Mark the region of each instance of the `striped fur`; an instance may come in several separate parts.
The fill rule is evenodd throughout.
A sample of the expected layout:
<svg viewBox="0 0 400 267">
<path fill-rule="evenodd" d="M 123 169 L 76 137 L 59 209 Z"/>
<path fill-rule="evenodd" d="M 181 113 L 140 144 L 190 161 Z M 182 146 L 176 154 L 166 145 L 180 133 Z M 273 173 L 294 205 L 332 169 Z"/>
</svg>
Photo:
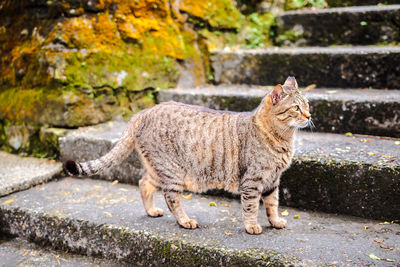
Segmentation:
<svg viewBox="0 0 400 267">
<path fill-rule="evenodd" d="M 204 192 L 210 189 L 221 189 L 240 194 L 242 203 L 246 231 L 251 234 L 261 234 L 261 228 L 257 221 L 260 198 L 263 200 L 270 223 L 277 228 L 285 227 L 286 222 L 278 216 L 280 174 L 290 165 L 293 154 L 293 139 L 296 128 L 305 127 L 310 121 L 308 102 L 301 94 L 293 77 L 289 77 L 283 86 L 277 85 L 270 93 L 266 95 L 257 109 L 248 113 L 238 113 L 223 111 L 217 111 L 201 107 L 172 102 L 163 103 L 139 113 L 133 117 L 118 143 L 109 153 L 97 160 L 80 163 L 69 161 L 65 163 L 66 170 L 72 175 L 94 175 L 121 162 L 135 147 L 140 156 L 146 171 L 139 184 L 145 209 L 149 216 L 163 216 L 163 210 L 154 207 L 153 194 L 157 189 L 161 189 L 170 210 L 180 225 L 186 228 L 197 228 L 197 222 L 188 218 L 180 204 L 181 195 L 184 190 L 195 192 Z"/>
</svg>

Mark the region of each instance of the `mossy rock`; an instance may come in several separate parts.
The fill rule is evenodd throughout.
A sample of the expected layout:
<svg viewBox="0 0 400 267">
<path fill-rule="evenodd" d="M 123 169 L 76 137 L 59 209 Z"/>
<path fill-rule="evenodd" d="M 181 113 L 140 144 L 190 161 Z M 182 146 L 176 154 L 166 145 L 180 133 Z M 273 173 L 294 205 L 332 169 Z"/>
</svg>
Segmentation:
<svg viewBox="0 0 400 267">
<path fill-rule="evenodd" d="M 179 2 L 179 9 L 195 17 L 199 18 L 208 23 L 211 27 L 218 28 L 224 28 L 228 29 L 233 28 L 238 28 L 241 26 L 241 22 L 244 20 L 244 16 L 239 12 L 234 3 L 230 0 L 212 0 L 204 1 L 188 0 L 184 0 Z"/>
</svg>

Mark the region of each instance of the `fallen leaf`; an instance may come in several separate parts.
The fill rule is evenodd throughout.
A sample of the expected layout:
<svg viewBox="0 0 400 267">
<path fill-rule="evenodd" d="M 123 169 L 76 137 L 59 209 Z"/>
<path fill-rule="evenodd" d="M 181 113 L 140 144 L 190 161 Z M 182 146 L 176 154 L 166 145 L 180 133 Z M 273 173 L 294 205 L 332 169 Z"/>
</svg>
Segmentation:
<svg viewBox="0 0 400 267">
<path fill-rule="evenodd" d="M 102 187 L 98 185 L 94 185 L 93 188 L 96 189 L 100 189 Z"/>
<path fill-rule="evenodd" d="M 24 257 L 30 252 L 26 252 L 23 254 L 23 258 Z"/>
<path fill-rule="evenodd" d="M 348 132 L 344 134 L 346 135 L 344 136 L 348 136 L 352 137 L 354 135 L 350 132 Z"/>
<path fill-rule="evenodd" d="M 119 181 L 118 180 L 114 180 L 111 184 L 112 186 L 118 183 Z"/>
<path fill-rule="evenodd" d="M 111 213 L 105 211 L 103 212 L 105 215 L 105 217 L 110 218 L 114 217 L 113 216 Z"/>
<path fill-rule="evenodd" d="M 381 246 L 383 245 L 379 246 L 383 249 L 387 249 L 392 250 L 395 248 L 392 246 Z"/>
<path fill-rule="evenodd" d="M 288 216 L 289 214 L 290 213 L 286 210 L 285 210 L 281 212 L 281 215 L 284 216 Z"/>
<path fill-rule="evenodd" d="M 215 202 L 211 202 L 207 205 L 211 206 L 209 207 L 213 206 L 217 207 L 217 204 Z"/>
<path fill-rule="evenodd" d="M 294 215 L 294 219 L 300 219 L 300 215 Z"/>
<path fill-rule="evenodd" d="M 384 244 L 384 240 L 380 241 L 376 240 L 373 241 L 380 244 Z"/>
<path fill-rule="evenodd" d="M 227 207 L 232 207 L 232 205 L 228 204 L 223 204 L 220 206 Z"/>
<path fill-rule="evenodd" d="M 367 257 L 368 255 L 371 259 L 376 260 L 380 260 L 380 258 L 373 254 L 367 254 Z"/>
<path fill-rule="evenodd" d="M 344 152 L 345 153 L 350 151 L 346 149 L 336 148 L 334 149 L 339 152 Z"/>
<path fill-rule="evenodd" d="M 237 221 L 237 219 L 233 218 L 231 218 L 231 222 L 234 223 L 238 222 Z"/>
<path fill-rule="evenodd" d="M 384 222 L 379 223 L 376 225 L 387 225 L 391 223 L 386 221 Z"/>
<path fill-rule="evenodd" d="M 367 154 L 371 156 L 375 156 L 376 154 L 372 152 L 367 152 Z"/>
<path fill-rule="evenodd" d="M 223 209 L 218 209 L 219 212 L 225 213 L 229 214 L 230 213 L 229 210 Z"/>
<path fill-rule="evenodd" d="M 304 92 L 310 91 L 316 88 L 316 84 L 311 84 L 307 86 L 303 91 Z"/>
<path fill-rule="evenodd" d="M 189 200 L 192 199 L 192 193 L 188 194 L 190 195 L 182 195 L 182 197 Z"/>
<path fill-rule="evenodd" d="M 229 236 L 233 235 L 233 233 L 227 232 L 225 232 L 225 235 Z"/>
<path fill-rule="evenodd" d="M 367 254 L 367 257 L 368 255 L 371 259 L 376 260 L 378 260 L 390 262 L 396 262 L 392 259 L 382 258 L 378 257 L 375 255 L 371 253 L 372 254 Z"/>
<path fill-rule="evenodd" d="M 70 191 L 66 191 L 65 194 L 66 195 L 70 195 L 72 193 Z"/>
<path fill-rule="evenodd" d="M 15 201 L 13 200 L 15 199 L 11 199 L 7 200 L 2 203 L 3 205 L 7 205 Z"/>
<path fill-rule="evenodd" d="M 326 90 L 325 92 L 328 94 L 334 94 L 338 92 L 338 90 Z"/>
<path fill-rule="evenodd" d="M 366 230 L 370 228 L 370 226 L 366 225 L 364 227 L 365 231 Z"/>
<path fill-rule="evenodd" d="M 360 139 L 360 142 L 369 143 L 372 141 L 369 139 Z"/>
<path fill-rule="evenodd" d="M 383 155 L 382 153 L 381 157 L 388 158 L 388 159 L 392 158 L 392 157 L 388 155 Z"/>
</svg>

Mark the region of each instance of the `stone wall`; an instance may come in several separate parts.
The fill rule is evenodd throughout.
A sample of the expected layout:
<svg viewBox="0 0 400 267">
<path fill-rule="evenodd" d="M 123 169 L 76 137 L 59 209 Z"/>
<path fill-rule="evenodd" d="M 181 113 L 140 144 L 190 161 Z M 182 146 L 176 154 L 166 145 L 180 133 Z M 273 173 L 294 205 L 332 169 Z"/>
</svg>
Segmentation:
<svg viewBox="0 0 400 267">
<path fill-rule="evenodd" d="M 70 128 L 100 123 L 111 119 L 118 114 L 128 117 L 133 113 L 154 104 L 153 95 L 154 89 L 174 87 L 179 81 L 184 85 L 195 85 L 205 82 L 209 72 L 207 43 L 198 33 L 199 29 L 207 29 L 211 31 L 236 31 L 243 17 L 231 0 L 209 0 L 205 1 L 185 0 L 176 1 L 172 0 L 22 0 L 0 0 L 0 146 L 9 151 L 32 153 L 30 147 L 43 126 Z M 13 144 L 8 141 L 14 139 Z"/>
</svg>

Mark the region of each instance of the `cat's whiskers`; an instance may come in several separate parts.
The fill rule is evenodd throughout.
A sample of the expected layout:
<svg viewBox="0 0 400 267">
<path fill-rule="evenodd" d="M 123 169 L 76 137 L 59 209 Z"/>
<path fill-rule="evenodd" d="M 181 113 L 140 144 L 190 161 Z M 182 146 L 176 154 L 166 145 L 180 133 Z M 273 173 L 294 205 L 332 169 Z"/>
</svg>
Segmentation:
<svg viewBox="0 0 400 267">
<path fill-rule="evenodd" d="M 312 123 L 312 119 L 311 117 L 308 121 L 308 125 L 310 129 L 310 130 L 312 133 L 315 128 L 316 130 L 316 128 L 313 122 Z"/>
</svg>

